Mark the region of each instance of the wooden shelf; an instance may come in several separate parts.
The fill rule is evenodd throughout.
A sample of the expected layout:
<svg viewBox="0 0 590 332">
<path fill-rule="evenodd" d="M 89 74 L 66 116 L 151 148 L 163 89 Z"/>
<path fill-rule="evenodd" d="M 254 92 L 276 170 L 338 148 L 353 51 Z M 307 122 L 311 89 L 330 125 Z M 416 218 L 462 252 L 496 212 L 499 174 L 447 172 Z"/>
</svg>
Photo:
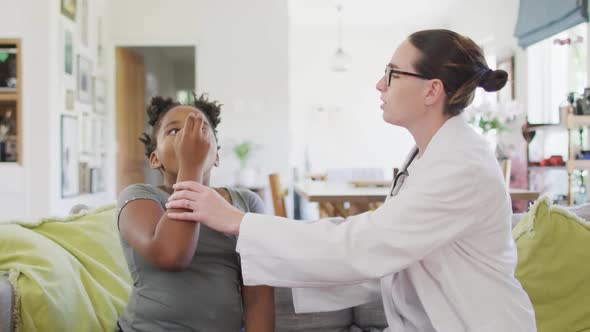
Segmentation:
<svg viewBox="0 0 590 332">
<path fill-rule="evenodd" d="M 542 166 L 537 162 L 531 162 L 528 164 L 528 168 L 545 169 L 566 169 L 566 165 L 560 165 L 556 166 L 552 165 Z"/>
<path fill-rule="evenodd" d="M 574 129 L 587 126 L 590 126 L 590 115 L 577 115 L 569 114 L 567 117 L 567 128 L 570 129 Z"/>
<path fill-rule="evenodd" d="M 575 170 L 590 170 L 590 160 L 571 160 L 567 161 L 567 167 L 568 171 L 572 172 Z"/>
<path fill-rule="evenodd" d="M 18 93 L 0 93 L 0 101 L 18 101 L 19 96 Z"/>
<path fill-rule="evenodd" d="M 17 80 L 15 89 L 1 88 L 0 91 L 0 104 L 7 104 L 14 103 L 14 113 L 16 129 L 16 143 L 15 150 L 10 150 L 16 152 L 16 161 L 0 161 L 0 166 L 9 168 L 12 167 L 20 167 L 23 163 L 23 135 L 22 112 L 22 51 L 20 39 L 0 39 L 0 46 L 4 47 L 8 47 L 16 49 L 16 76 Z M 9 104 L 8 106 L 12 108 Z"/>
<path fill-rule="evenodd" d="M 526 129 L 528 133 L 529 132 L 532 132 L 537 131 L 543 129 L 548 129 L 565 128 L 560 124 L 528 124 Z"/>
</svg>

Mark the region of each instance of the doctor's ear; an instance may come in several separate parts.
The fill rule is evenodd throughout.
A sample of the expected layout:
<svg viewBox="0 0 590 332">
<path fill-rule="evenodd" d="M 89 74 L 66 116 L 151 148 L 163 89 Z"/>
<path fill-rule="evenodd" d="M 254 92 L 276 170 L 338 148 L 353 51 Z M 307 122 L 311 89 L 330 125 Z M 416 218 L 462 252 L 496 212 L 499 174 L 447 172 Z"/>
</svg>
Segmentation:
<svg viewBox="0 0 590 332">
<path fill-rule="evenodd" d="M 431 106 L 435 104 L 440 100 L 446 96 L 446 94 L 443 82 L 439 79 L 431 79 L 426 82 L 426 87 L 424 99 L 425 106 Z"/>
</svg>

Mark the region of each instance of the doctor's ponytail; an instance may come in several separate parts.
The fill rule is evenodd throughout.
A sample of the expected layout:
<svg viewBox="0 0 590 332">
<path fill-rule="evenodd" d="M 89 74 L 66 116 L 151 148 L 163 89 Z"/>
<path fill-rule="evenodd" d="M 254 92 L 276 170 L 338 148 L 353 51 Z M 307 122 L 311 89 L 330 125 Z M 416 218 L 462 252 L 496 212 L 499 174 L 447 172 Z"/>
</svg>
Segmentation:
<svg viewBox="0 0 590 332">
<path fill-rule="evenodd" d="M 423 54 L 414 65 L 418 72 L 427 77 L 436 77 L 442 81 L 447 95 L 447 101 L 444 113 L 453 116 L 460 114 L 473 100 L 476 88 L 480 87 L 489 92 L 499 91 L 506 83 L 509 74 L 502 70 L 492 70 L 488 67 L 482 49 L 469 38 L 448 30 L 439 29 L 419 31 L 409 36 L 409 42 Z"/>
</svg>

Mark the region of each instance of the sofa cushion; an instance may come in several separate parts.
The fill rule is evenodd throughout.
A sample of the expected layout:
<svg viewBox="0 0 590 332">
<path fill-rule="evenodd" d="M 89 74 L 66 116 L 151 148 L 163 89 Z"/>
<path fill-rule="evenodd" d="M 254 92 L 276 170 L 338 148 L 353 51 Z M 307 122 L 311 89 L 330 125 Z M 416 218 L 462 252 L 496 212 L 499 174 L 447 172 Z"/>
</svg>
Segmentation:
<svg viewBox="0 0 590 332">
<path fill-rule="evenodd" d="M 329 312 L 295 314 L 293 305 L 291 288 L 275 288 L 275 300 L 276 332 L 348 332 L 353 320 L 352 308 Z"/>
<path fill-rule="evenodd" d="M 530 298 L 534 308 L 539 332 L 560 331 L 583 331 L 590 330 L 590 255 L 590 224 L 561 207 L 551 205 L 550 200 L 544 196 L 535 203 L 513 230 L 513 234 L 518 250 L 518 262 L 516 274 Z"/>
<path fill-rule="evenodd" d="M 13 330 L 13 326 L 14 322 L 13 317 L 13 303 L 14 295 L 11 284 L 9 283 L 9 279 L 4 276 L 0 273 L 0 331 L 5 332 L 9 332 Z"/>
<path fill-rule="evenodd" d="M 33 223 L 16 223 L 0 225 L 0 271 L 11 271 L 18 274 L 15 284 L 15 292 L 20 303 L 19 327 L 24 331 L 105 331 L 114 329 L 116 320 L 126 303 L 130 289 L 131 281 L 118 238 L 118 233 L 114 216 L 115 212 L 114 205 L 96 212 L 64 219 L 48 219 Z"/>
</svg>

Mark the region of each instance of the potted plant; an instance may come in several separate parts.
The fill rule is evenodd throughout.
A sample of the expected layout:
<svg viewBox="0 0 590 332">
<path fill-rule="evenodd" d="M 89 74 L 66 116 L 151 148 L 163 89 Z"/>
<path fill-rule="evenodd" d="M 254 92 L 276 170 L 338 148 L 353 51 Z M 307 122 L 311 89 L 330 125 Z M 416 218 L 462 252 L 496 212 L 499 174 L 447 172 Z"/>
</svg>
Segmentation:
<svg viewBox="0 0 590 332">
<path fill-rule="evenodd" d="M 257 147 L 251 141 L 243 141 L 235 146 L 233 150 L 240 163 L 240 168 L 237 175 L 237 185 L 244 187 L 252 187 L 256 185 L 256 172 L 253 168 L 249 167 L 248 162 L 252 155 L 253 150 Z"/>
</svg>

